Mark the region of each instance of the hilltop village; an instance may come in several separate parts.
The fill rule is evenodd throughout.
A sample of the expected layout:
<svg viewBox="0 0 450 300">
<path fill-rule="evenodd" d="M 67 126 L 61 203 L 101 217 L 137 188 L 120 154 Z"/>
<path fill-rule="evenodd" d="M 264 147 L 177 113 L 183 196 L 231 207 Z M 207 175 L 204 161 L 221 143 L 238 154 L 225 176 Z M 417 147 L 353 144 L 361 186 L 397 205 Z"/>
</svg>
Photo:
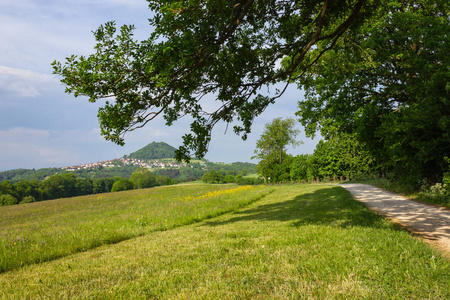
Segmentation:
<svg viewBox="0 0 450 300">
<path fill-rule="evenodd" d="M 179 168 L 187 166 L 185 163 L 178 163 L 171 161 L 147 160 L 143 160 L 129 157 L 127 154 L 126 156 L 116 159 L 92 163 L 69 166 L 62 167 L 63 170 L 68 171 L 87 170 L 91 169 L 119 167 L 128 166 L 135 166 L 142 167 L 150 169 L 165 168 Z"/>
</svg>

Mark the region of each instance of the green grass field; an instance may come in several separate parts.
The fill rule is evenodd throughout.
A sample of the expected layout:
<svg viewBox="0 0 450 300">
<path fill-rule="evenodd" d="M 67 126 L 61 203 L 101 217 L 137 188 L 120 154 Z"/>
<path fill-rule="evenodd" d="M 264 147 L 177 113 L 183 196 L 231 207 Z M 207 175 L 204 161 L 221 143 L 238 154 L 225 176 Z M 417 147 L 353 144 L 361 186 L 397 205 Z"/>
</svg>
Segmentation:
<svg viewBox="0 0 450 300">
<path fill-rule="evenodd" d="M 228 185 L 215 186 L 203 184 L 188 185 L 183 185 L 79 197 L 39 202 L 25 205 L 18 205 L 0 208 L 0 273 L 30 264 L 44 262 L 91 249 L 102 245 L 115 243 L 155 231 L 161 231 L 207 219 L 236 209 L 259 199 L 268 192 L 267 188 L 246 186 L 240 187 Z"/>
<path fill-rule="evenodd" d="M 232 192 L 237 186 L 209 185 L 195 185 L 160 188 L 159 193 L 174 193 L 171 199 L 160 206 L 170 207 L 172 201 L 194 202 L 203 198 L 223 197 L 237 203 L 230 213 L 208 219 L 196 217 L 187 226 L 176 222 L 164 230 L 148 229 L 119 243 L 107 244 L 47 262 L 18 266 L 0 275 L 0 298 L 7 299 L 258 299 L 450 299 L 450 262 L 429 246 L 405 231 L 398 228 L 352 199 L 347 191 L 337 186 L 325 185 L 290 185 L 270 187 L 271 193 L 266 188 Z M 123 204 L 136 225 L 136 215 L 145 215 L 153 210 L 151 190 L 147 190 L 146 201 L 128 201 L 143 191 L 121 193 Z M 34 218 L 23 215 L 21 221 L 10 220 L 1 222 L 2 237 L 11 228 L 20 228 L 19 224 Z M 86 218 L 95 223 L 101 223 L 117 209 L 113 207 Z M 43 208 L 40 213 L 57 216 L 63 213 L 62 204 L 49 213 L 50 207 Z M 99 205 L 86 200 L 85 215 Z M 227 193 L 213 192 L 209 187 L 215 189 L 232 189 Z M 104 195 L 103 201 L 113 201 L 107 199 L 118 195 Z M 110 223 L 121 222 L 120 214 Z M 2 218 L 9 214 L 2 208 Z M 83 236 L 88 239 L 89 231 L 85 230 Z M 182 206 L 173 211 L 184 210 Z M 245 205 L 242 198 L 248 198 Z"/>
</svg>

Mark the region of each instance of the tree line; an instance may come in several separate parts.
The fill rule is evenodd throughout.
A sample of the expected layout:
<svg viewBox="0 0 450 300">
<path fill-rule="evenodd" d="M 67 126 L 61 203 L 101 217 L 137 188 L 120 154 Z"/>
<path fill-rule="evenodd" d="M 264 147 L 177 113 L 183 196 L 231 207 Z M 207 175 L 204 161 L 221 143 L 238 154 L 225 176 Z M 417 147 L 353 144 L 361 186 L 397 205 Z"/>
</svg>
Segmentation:
<svg viewBox="0 0 450 300">
<path fill-rule="evenodd" d="M 235 183 L 239 185 L 254 185 L 263 184 L 264 180 L 259 177 L 245 177 L 246 172 L 242 172 L 238 174 L 234 171 L 224 171 L 222 170 L 218 171 L 212 170 L 204 174 L 201 178 L 203 182 L 208 183 L 215 183 L 219 184 L 224 183 Z"/>
<path fill-rule="evenodd" d="M 148 169 L 138 169 L 128 178 L 115 177 L 94 179 L 86 178 L 77 178 L 75 174 L 69 173 L 52 175 L 47 179 L 40 181 L 35 179 L 30 181 L 23 180 L 15 183 L 5 180 L 0 183 L 0 206 L 29 203 L 39 201 L 73 197 L 87 195 L 114 192 L 139 188 L 148 188 L 156 186 L 168 185 L 173 184 L 173 180 L 165 176 L 152 174 Z"/>
<path fill-rule="evenodd" d="M 110 172 L 106 173 L 102 173 L 105 177 L 109 174 L 115 174 L 114 170 L 123 170 L 122 176 L 112 176 L 104 178 L 94 178 L 102 171 L 107 170 L 107 167 L 100 170 L 81 170 L 80 173 L 74 172 L 50 175 L 46 179 L 40 180 L 34 177 L 30 180 L 24 180 L 16 181 L 4 180 L 0 182 L 0 206 L 33 202 L 47 200 L 95 194 L 113 192 L 133 189 L 148 188 L 156 186 L 170 185 L 175 183 L 198 180 L 209 170 L 222 173 L 227 175 L 240 176 L 238 179 L 248 174 L 255 172 L 255 164 L 238 162 L 230 164 L 222 164 L 210 162 L 206 162 L 202 164 L 195 162 L 185 167 L 177 168 L 162 168 L 152 172 L 148 169 L 129 166 L 126 168 L 111 168 Z M 33 171 L 41 176 L 49 170 L 56 171 L 60 169 L 50 169 Z M 23 174 L 22 170 L 18 170 L 17 174 Z M 245 184 L 250 184 L 250 180 L 247 180 Z M 13 172 L 8 170 L 8 174 Z M 94 176 L 90 178 L 86 176 Z M 241 178 L 239 182 L 243 182 Z"/>
<path fill-rule="evenodd" d="M 384 174 L 391 170 L 385 166 L 376 162 L 376 160 L 355 137 L 355 134 L 343 133 L 337 133 L 328 139 L 322 140 L 318 143 L 313 154 L 303 154 L 294 157 L 286 152 L 287 145 L 298 145 L 302 143 L 296 140 L 299 131 L 295 129 L 295 120 L 291 118 L 284 119 L 280 118 L 276 118 L 271 122 L 266 125 L 264 131 L 257 143 L 254 158 L 258 159 L 257 169 L 259 173 L 269 183 L 292 182 L 305 182 L 329 180 L 344 180 L 354 179 L 357 177 L 379 174 Z"/>
</svg>

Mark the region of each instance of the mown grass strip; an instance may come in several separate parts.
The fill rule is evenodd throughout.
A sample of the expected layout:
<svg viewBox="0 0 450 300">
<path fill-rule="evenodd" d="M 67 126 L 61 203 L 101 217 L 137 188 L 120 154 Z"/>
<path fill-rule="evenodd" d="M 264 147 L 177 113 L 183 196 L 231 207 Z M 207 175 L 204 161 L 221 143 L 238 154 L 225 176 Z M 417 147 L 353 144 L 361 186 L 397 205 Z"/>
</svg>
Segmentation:
<svg viewBox="0 0 450 300">
<path fill-rule="evenodd" d="M 268 189 L 263 187 L 212 185 L 196 184 L 198 185 L 184 185 L 89 196 L 56 200 L 17 206 L 0 208 L 0 273 L 30 264 L 44 262 L 94 248 L 102 245 L 115 243 L 154 231 L 165 230 L 179 226 L 193 223 L 231 211 L 257 200 L 268 193 Z"/>
<path fill-rule="evenodd" d="M 185 299 L 450 299 L 450 263 L 430 247 L 353 200 L 348 192 L 338 186 L 314 185 L 293 186 L 278 186 L 273 193 L 241 210 L 196 224 L 161 232 L 155 232 L 117 244 L 102 247 L 48 263 L 30 266 L 0 275 L 0 297 L 7 299 Z"/>
</svg>

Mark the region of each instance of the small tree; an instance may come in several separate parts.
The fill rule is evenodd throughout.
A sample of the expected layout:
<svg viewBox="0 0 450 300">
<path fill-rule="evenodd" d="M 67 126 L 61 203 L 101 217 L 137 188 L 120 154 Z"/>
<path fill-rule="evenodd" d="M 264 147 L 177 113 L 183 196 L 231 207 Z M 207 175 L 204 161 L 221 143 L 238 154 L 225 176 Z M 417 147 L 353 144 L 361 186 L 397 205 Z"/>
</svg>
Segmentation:
<svg viewBox="0 0 450 300">
<path fill-rule="evenodd" d="M 234 176 L 232 175 L 226 175 L 223 180 L 225 183 L 233 183 L 234 181 Z"/>
<path fill-rule="evenodd" d="M 217 172 L 213 170 L 212 169 L 209 173 L 205 173 L 202 177 L 202 181 L 206 183 L 223 183 L 224 177 L 222 173 L 221 172 Z"/>
<path fill-rule="evenodd" d="M 136 189 L 148 188 L 156 186 L 157 184 L 155 176 L 146 168 L 137 168 L 133 173 L 130 178 L 134 185 Z"/>
<path fill-rule="evenodd" d="M 18 204 L 18 200 L 14 196 L 7 194 L 5 195 L 0 195 L 0 206 L 7 206 L 11 205 Z"/>
<path fill-rule="evenodd" d="M 116 192 L 121 191 L 130 190 L 134 189 L 134 185 L 132 181 L 130 179 L 122 178 L 115 182 L 112 187 L 111 192 Z"/>
<path fill-rule="evenodd" d="M 25 196 L 19 204 L 23 204 L 36 202 L 36 199 L 32 196 Z"/>
<path fill-rule="evenodd" d="M 255 152 L 256 156 L 252 157 L 260 160 L 257 166 L 258 172 L 265 178 L 271 177 L 273 182 L 283 179 L 284 180 L 289 179 L 289 168 L 282 167 L 284 159 L 287 157 L 286 148 L 288 145 L 297 146 L 303 142 L 295 140 L 300 130 L 295 128 L 295 120 L 291 118 L 284 119 L 280 118 L 276 118 L 270 123 L 266 124 L 264 131 L 257 143 Z M 283 170 L 287 172 L 287 174 L 281 174 Z"/>
</svg>

